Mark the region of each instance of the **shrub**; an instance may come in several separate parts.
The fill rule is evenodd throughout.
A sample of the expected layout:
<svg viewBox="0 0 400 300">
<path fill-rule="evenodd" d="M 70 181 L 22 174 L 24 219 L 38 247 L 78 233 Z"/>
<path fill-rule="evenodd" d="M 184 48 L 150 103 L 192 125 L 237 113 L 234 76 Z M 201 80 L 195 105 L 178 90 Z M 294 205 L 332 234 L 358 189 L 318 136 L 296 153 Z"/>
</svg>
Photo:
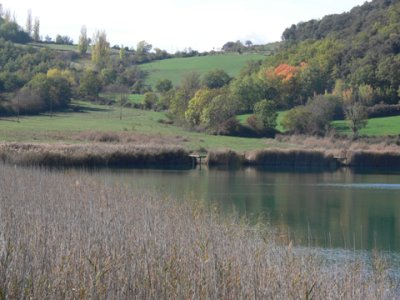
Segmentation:
<svg viewBox="0 0 400 300">
<path fill-rule="evenodd" d="M 378 104 L 367 108 L 368 117 L 371 118 L 387 117 L 400 115 L 400 104 L 395 104 L 391 105 L 385 104 Z"/>
<path fill-rule="evenodd" d="M 256 116 L 254 115 L 250 115 L 252 116 L 249 116 L 246 120 L 247 125 L 251 128 L 258 131 L 259 129 L 260 131 L 260 125 L 258 120 Z"/>
</svg>

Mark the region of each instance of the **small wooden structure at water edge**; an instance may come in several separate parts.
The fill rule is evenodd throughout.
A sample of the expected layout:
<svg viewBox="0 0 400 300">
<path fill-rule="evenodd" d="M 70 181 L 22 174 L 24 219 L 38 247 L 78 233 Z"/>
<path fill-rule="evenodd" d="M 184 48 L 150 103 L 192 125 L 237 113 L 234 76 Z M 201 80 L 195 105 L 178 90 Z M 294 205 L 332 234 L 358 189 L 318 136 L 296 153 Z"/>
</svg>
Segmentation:
<svg viewBox="0 0 400 300">
<path fill-rule="evenodd" d="M 192 158 L 192 162 L 193 168 L 197 166 L 199 164 L 201 168 L 202 160 L 203 158 L 204 160 L 207 156 L 208 155 L 204 154 L 193 153 L 188 156 Z"/>
</svg>

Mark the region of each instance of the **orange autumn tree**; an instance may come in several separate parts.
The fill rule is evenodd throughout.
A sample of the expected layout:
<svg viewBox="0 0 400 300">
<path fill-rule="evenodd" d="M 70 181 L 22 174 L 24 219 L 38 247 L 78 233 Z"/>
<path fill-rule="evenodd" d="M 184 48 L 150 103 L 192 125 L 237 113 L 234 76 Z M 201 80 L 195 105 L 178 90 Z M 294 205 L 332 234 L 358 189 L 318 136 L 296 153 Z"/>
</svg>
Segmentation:
<svg viewBox="0 0 400 300">
<path fill-rule="evenodd" d="M 301 72 L 308 68 L 308 64 L 303 62 L 296 66 L 291 65 L 283 63 L 274 68 L 268 68 L 265 72 L 266 80 L 271 84 L 276 87 L 279 92 L 280 97 L 279 102 L 285 106 L 289 107 L 299 102 L 298 98 L 300 94 L 301 81 L 300 76 Z"/>
</svg>

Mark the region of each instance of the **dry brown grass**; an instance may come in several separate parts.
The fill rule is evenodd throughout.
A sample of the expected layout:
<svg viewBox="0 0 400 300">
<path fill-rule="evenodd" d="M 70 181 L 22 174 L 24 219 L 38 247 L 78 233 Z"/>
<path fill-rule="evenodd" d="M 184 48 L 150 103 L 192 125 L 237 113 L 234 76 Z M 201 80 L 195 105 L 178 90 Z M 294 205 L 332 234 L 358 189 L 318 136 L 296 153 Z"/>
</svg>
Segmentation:
<svg viewBox="0 0 400 300">
<path fill-rule="evenodd" d="M 397 138 L 374 138 L 362 139 L 355 141 L 347 138 L 323 137 L 293 135 L 289 136 L 281 136 L 277 137 L 277 140 L 287 145 L 287 148 L 292 149 L 303 149 L 324 151 L 325 153 L 339 155 L 344 151 L 350 152 L 355 151 L 387 152 L 400 152 L 400 147 L 397 143 Z"/>
<path fill-rule="evenodd" d="M 87 131 L 74 135 L 70 138 L 73 140 L 85 142 L 94 142 L 117 143 L 125 143 L 147 145 L 170 146 L 181 146 L 185 143 L 189 141 L 189 139 L 185 137 L 179 136 L 167 136 L 159 134 L 152 134 L 154 135 L 136 133 L 126 132 L 113 132 L 91 131 Z"/>
<path fill-rule="evenodd" d="M 245 159 L 243 154 L 240 154 L 235 152 L 231 150 L 218 150 L 216 151 L 210 151 L 207 155 L 206 163 L 210 166 L 219 166 L 217 165 L 231 166 L 240 165 L 244 163 Z"/>
<path fill-rule="evenodd" d="M 250 226 L 244 221 L 233 216 L 224 218 L 214 211 L 192 202 L 179 203 L 167 197 L 103 181 L 83 172 L 72 171 L 58 172 L 45 170 L 16 168 L 0 164 L 0 299 L 253 299 L 395 299 L 398 295 L 398 279 L 390 278 L 383 260 L 374 258 L 371 266 L 366 261 L 355 259 L 344 259 L 340 261 L 327 261 L 314 250 L 278 245 L 269 229 L 262 225 Z"/>
<path fill-rule="evenodd" d="M 168 165 L 173 165 L 180 166 L 184 165 L 191 166 L 191 160 L 188 156 L 188 152 L 179 147 L 169 146 L 133 144 L 128 143 L 124 144 L 109 144 L 101 143 L 79 144 L 53 144 L 15 143 L 0 143 L 0 159 L 4 162 L 21 165 L 29 165 L 52 166 L 87 166 L 91 167 L 114 166 L 122 166 L 127 167 L 149 165 L 161 166 Z"/>
</svg>

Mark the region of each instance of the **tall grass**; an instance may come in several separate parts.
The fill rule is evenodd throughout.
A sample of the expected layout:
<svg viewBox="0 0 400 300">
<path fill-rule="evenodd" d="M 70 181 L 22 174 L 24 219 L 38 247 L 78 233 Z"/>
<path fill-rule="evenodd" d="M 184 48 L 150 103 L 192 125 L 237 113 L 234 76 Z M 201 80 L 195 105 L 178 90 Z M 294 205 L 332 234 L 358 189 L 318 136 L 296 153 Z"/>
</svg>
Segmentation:
<svg viewBox="0 0 400 300">
<path fill-rule="evenodd" d="M 334 168 L 339 165 L 337 160 L 331 155 L 327 154 L 323 151 L 298 149 L 299 150 L 290 149 L 292 150 L 272 149 L 266 150 L 259 150 L 248 153 L 246 157 L 246 161 L 251 165 L 259 165 L 279 167 L 295 167 L 318 168 Z"/>
<path fill-rule="evenodd" d="M 350 154 L 348 160 L 348 164 L 353 167 L 360 168 L 381 168 L 395 170 L 400 170 L 400 152 L 375 152 L 359 151 L 355 151 Z"/>
<path fill-rule="evenodd" d="M 2 143 L 0 146 L 0 158 L 3 162 L 20 165 L 32 165 L 57 167 L 72 166 L 100 167 L 109 166 L 121 166 L 125 167 L 142 166 L 191 166 L 192 163 L 187 151 L 178 147 L 157 145 L 123 144 L 106 144 L 102 143 L 80 144 L 44 144 L 22 143 Z M 113 136 L 108 137 L 113 139 Z"/>
<path fill-rule="evenodd" d="M 215 299 L 395 299 L 398 295 L 398 280 L 389 276 L 384 261 L 376 257 L 370 265 L 362 260 L 325 261 L 316 251 L 277 244 L 273 232 L 264 226 L 249 226 L 246 222 L 235 217 L 222 217 L 214 210 L 192 202 L 179 203 L 168 197 L 117 184 L 106 183 L 84 172 L 69 171 L 61 172 L 13 167 L 0 164 L 0 299 L 9 299 Z"/>
</svg>

